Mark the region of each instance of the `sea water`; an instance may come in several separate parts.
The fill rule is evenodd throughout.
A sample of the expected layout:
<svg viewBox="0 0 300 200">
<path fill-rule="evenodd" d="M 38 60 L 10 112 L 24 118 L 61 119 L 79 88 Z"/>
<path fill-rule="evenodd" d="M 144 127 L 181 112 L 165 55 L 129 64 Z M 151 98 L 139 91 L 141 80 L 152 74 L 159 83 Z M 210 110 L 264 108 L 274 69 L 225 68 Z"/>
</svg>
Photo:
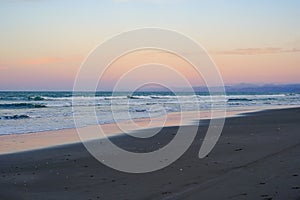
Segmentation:
<svg viewBox="0 0 300 200">
<path fill-rule="evenodd" d="M 197 111 L 206 111 L 213 108 L 210 105 L 214 105 L 213 109 L 224 109 L 224 102 L 221 102 L 222 98 L 217 96 L 212 97 L 206 93 L 194 93 L 180 92 L 175 94 L 171 92 L 136 92 L 133 94 L 126 92 L 119 92 L 115 93 L 109 92 L 86 92 L 78 93 L 74 96 L 71 92 L 0 92 L 0 134 L 17 134 L 74 128 L 75 126 L 72 107 L 76 107 L 76 111 L 85 119 L 83 126 L 97 123 L 102 124 L 111 123 L 133 119 L 155 117 L 159 117 L 174 112 Z M 300 105 L 300 94 L 294 93 L 273 93 L 257 94 L 253 93 L 249 94 L 241 93 L 227 93 L 225 105 L 227 110 L 231 111 L 255 108 L 256 109 L 265 109 L 283 106 L 293 106 Z M 90 113 L 91 107 L 95 108 L 95 113 L 98 121 L 90 120 L 90 116 L 94 113 Z"/>
</svg>

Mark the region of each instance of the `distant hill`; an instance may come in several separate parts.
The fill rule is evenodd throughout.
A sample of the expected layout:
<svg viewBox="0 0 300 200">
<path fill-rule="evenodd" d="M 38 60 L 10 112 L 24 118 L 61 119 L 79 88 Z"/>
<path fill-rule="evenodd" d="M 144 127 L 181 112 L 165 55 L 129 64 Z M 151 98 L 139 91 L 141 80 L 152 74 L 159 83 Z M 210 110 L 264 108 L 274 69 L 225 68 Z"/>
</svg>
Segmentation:
<svg viewBox="0 0 300 200">
<path fill-rule="evenodd" d="M 226 86 L 225 87 L 226 92 L 231 93 L 300 93 L 300 84 L 266 84 L 262 85 L 250 84 L 243 84 L 245 83 L 241 84 Z M 208 92 L 207 88 L 205 87 L 194 87 L 194 90 L 197 92 Z"/>
<path fill-rule="evenodd" d="M 247 94 L 255 93 L 257 94 L 262 93 L 300 93 L 300 84 L 256 84 L 240 83 L 242 84 L 230 85 L 225 86 L 225 89 L 227 93 L 249 93 Z M 142 88 L 137 91 L 141 92 L 170 92 L 169 88 L 162 87 L 155 85 L 156 86 L 151 86 Z M 193 87 L 193 88 L 195 92 L 208 93 L 208 91 L 207 87 L 201 86 L 197 86 L 199 87 Z M 178 92 L 186 92 L 191 91 L 191 89 L 185 88 L 178 88 L 180 87 L 174 88 L 173 86 L 172 90 Z"/>
</svg>

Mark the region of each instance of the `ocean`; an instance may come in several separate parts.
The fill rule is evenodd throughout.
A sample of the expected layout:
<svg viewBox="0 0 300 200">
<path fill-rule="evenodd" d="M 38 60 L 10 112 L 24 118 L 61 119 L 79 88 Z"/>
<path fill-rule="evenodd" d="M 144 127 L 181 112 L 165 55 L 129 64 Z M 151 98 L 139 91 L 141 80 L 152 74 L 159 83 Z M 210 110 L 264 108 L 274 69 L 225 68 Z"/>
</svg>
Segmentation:
<svg viewBox="0 0 300 200">
<path fill-rule="evenodd" d="M 222 109 L 223 103 L 218 108 L 218 96 L 211 97 L 206 93 L 189 93 L 181 92 L 176 94 L 169 92 L 136 92 L 133 94 L 125 92 L 119 92 L 115 93 L 107 92 L 96 92 L 94 98 L 94 93 L 88 92 L 77 93 L 74 97 L 72 92 L 12 92 L 0 92 L 0 134 L 17 134 L 74 128 L 73 111 L 72 106 L 76 107 L 76 112 L 80 112 L 81 117 L 87 116 L 83 126 L 88 125 L 95 124 L 95 121 L 90 121 L 88 116 L 92 113 L 87 112 L 91 106 L 95 106 L 96 115 L 98 119 L 97 123 L 102 124 L 128 120 L 129 118 L 136 119 L 162 116 L 168 113 L 185 111 L 206 110 L 211 109 L 212 101 L 214 105 L 213 109 Z M 256 109 L 265 109 L 286 106 L 293 106 L 300 105 L 300 93 L 248 93 L 234 92 L 232 93 L 227 93 L 226 100 L 226 108 L 228 111 Z M 73 97 L 76 101 L 72 102 Z M 110 112 L 114 109 L 114 113 Z"/>
</svg>

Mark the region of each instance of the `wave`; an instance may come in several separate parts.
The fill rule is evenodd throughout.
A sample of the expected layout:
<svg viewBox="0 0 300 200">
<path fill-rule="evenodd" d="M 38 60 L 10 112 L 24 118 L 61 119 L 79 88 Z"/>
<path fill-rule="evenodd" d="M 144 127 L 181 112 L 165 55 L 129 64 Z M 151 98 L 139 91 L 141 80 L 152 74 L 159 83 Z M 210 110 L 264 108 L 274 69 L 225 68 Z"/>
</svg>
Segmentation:
<svg viewBox="0 0 300 200">
<path fill-rule="evenodd" d="M 298 96 L 298 94 L 296 93 L 287 93 L 289 94 L 285 94 L 285 96 Z"/>
<path fill-rule="evenodd" d="M 129 97 L 125 96 L 108 96 L 106 97 L 101 97 L 103 98 L 99 97 L 95 97 L 97 100 L 97 98 L 100 99 L 104 98 L 104 100 L 108 100 L 119 99 L 126 99 Z"/>
<path fill-rule="evenodd" d="M 12 116 L 0 116 L 0 120 L 11 120 L 24 119 L 31 118 L 27 115 L 14 115 Z"/>
<path fill-rule="evenodd" d="M 45 100 L 45 98 L 41 96 L 30 96 L 29 95 L 28 100 L 33 101 L 40 101 Z"/>
<path fill-rule="evenodd" d="M 264 98 L 260 99 L 256 99 L 262 101 L 268 101 L 277 100 L 279 99 L 273 98 Z"/>
<path fill-rule="evenodd" d="M 130 99 L 151 99 L 151 97 L 149 96 L 129 96 L 128 94 L 127 98 Z"/>
<path fill-rule="evenodd" d="M 72 107 L 72 103 L 71 102 L 67 102 L 65 103 L 59 104 L 55 104 L 45 105 L 45 107 L 55 107 L 53 108 L 62 107 Z M 78 105 L 76 106 L 88 106 L 90 105 L 80 104 Z M 94 105 L 96 105 L 95 103 Z"/>
<path fill-rule="evenodd" d="M 157 95 L 151 95 L 150 98 L 153 99 L 172 99 L 183 98 L 186 96 L 179 96 L 173 95 L 175 96 L 165 95 L 161 96 Z"/>
<path fill-rule="evenodd" d="M 157 103 L 152 102 L 150 103 L 146 103 L 146 105 L 156 105 Z"/>
<path fill-rule="evenodd" d="M 62 100 L 70 101 L 74 100 L 74 101 L 91 100 L 107 100 L 122 99 L 126 99 L 129 97 L 125 96 L 75 96 L 71 97 L 54 97 L 56 98 L 50 97 L 43 97 L 43 100 L 46 101 L 64 101 Z"/>
<path fill-rule="evenodd" d="M 148 110 L 144 109 L 136 109 L 135 112 L 146 112 Z"/>
<path fill-rule="evenodd" d="M 14 101 L 25 100 L 29 100 L 23 97 L 0 97 L 0 100 L 9 101 Z"/>
<path fill-rule="evenodd" d="M 47 106 L 44 104 L 40 104 L 24 103 L 13 103 L 9 104 L 0 104 L 0 109 L 18 109 L 33 108 L 44 108 Z"/>
<path fill-rule="evenodd" d="M 242 98 L 230 98 L 226 101 L 229 102 L 234 102 L 241 101 L 245 102 L 254 101 L 252 99 Z"/>
</svg>

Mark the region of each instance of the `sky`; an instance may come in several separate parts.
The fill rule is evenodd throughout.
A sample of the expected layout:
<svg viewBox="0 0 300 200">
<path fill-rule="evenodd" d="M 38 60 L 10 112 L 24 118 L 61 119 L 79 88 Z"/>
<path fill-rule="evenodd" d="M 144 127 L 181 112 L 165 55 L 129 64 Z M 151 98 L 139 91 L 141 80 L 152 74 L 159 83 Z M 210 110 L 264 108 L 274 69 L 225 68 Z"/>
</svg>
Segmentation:
<svg viewBox="0 0 300 200">
<path fill-rule="evenodd" d="M 146 27 L 158 27 L 174 30 L 184 34 L 193 39 L 204 47 L 213 61 L 217 66 L 226 85 L 242 83 L 274 83 L 279 84 L 300 83 L 300 28 L 299 24 L 300 14 L 300 1 L 296 0 L 279 1 L 269 0 L 129 0 L 102 0 L 96 1 L 62 0 L 2 0 L 0 4 L 0 90 L 71 90 L 77 73 L 84 60 L 95 47 L 114 35 L 134 29 Z M 202 85 L 201 76 L 198 80 L 187 68 L 192 67 L 182 61 L 177 62 L 175 58 L 165 53 L 157 57 L 160 53 L 151 51 L 143 54 L 146 61 L 151 62 L 151 58 L 173 65 L 178 68 L 185 66 L 185 70 L 181 71 L 194 86 Z M 104 78 L 103 88 L 107 87 L 116 82 L 117 75 L 132 67 L 136 64 L 136 59 L 141 57 L 137 52 L 116 62 L 115 71 L 110 69 L 110 75 Z M 175 77 L 168 77 L 169 73 L 162 70 L 160 74 L 161 79 L 169 79 L 174 86 L 180 86 Z M 142 78 L 149 77 L 149 73 L 140 72 L 136 77 Z M 133 81 L 134 77 L 128 81 Z"/>
</svg>

